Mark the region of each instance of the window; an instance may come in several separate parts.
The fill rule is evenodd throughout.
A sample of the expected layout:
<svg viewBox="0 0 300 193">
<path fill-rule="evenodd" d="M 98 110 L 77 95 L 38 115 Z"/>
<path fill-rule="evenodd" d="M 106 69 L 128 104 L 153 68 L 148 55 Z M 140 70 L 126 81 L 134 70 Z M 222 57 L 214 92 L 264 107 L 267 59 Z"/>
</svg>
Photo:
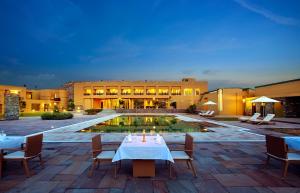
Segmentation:
<svg viewBox="0 0 300 193">
<path fill-rule="evenodd" d="M 32 103 L 34 104 L 31 104 L 31 111 L 34 111 L 32 112 L 36 111 L 40 111 L 40 104 L 36 103 Z"/>
<path fill-rule="evenodd" d="M 106 94 L 109 95 L 117 95 L 118 93 L 118 89 L 112 88 L 111 89 L 107 89 L 107 90 Z"/>
<path fill-rule="evenodd" d="M 188 88 L 184 89 L 184 95 L 187 96 L 192 96 L 193 94 L 193 89 L 191 88 Z"/>
<path fill-rule="evenodd" d="M 200 89 L 195 89 L 195 95 L 200 95 Z"/>
<path fill-rule="evenodd" d="M 92 94 L 92 90 L 90 88 L 86 88 L 84 91 L 84 95 L 87 96 Z"/>
<path fill-rule="evenodd" d="M 10 90 L 10 93 L 13 94 L 19 94 L 21 92 L 18 90 Z"/>
<path fill-rule="evenodd" d="M 139 88 L 135 88 L 134 91 L 134 95 L 143 95 L 144 91 L 143 89 Z"/>
<path fill-rule="evenodd" d="M 125 88 L 121 90 L 122 95 L 130 95 L 131 93 L 131 89 L 127 88 Z"/>
<path fill-rule="evenodd" d="M 162 88 L 158 89 L 159 96 L 160 95 L 168 95 L 169 93 L 167 88 Z"/>
<path fill-rule="evenodd" d="M 148 95 L 156 95 L 156 89 L 154 88 L 147 88 L 146 93 Z"/>
<path fill-rule="evenodd" d="M 104 90 L 102 89 L 94 89 L 94 95 L 104 95 Z"/>
<path fill-rule="evenodd" d="M 180 88 L 171 88 L 171 95 L 181 95 L 181 91 Z"/>
</svg>

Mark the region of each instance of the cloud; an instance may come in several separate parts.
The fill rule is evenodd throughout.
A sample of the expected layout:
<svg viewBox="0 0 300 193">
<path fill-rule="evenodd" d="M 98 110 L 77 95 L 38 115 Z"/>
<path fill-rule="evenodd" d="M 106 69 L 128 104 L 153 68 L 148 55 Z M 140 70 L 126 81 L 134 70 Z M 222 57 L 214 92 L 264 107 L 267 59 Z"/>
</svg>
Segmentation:
<svg viewBox="0 0 300 193">
<path fill-rule="evenodd" d="M 218 71 L 219 70 L 207 70 L 209 69 L 202 71 L 202 74 L 207 75 L 216 75 Z"/>
<path fill-rule="evenodd" d="M 257 7 L 259 6 L 250 3 L 245 0 L 233 0 L 241 6 L 251 11 L 261 15 L 270 20 L 276 23 L 284 25 L 298 26 L 299 24 L 299 20 L 289 17 L 285 17 L 280 15 L 276 15 L 276 14 L 262 7 Z"/>
</svg>

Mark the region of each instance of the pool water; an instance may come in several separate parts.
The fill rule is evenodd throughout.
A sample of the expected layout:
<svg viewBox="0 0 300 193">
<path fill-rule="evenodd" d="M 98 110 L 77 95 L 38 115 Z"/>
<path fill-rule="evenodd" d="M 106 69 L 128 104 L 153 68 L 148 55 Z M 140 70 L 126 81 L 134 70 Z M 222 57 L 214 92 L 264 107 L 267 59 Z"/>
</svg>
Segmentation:
<svg viewBox="0 0 300 193">
<path fill-rule="evenodd" d="M 107 133 L 121 133 L 125 132 L 138 133 L 142 132 L 144 130 L 149 133 L 154 132 L 158 133 L 163 132 L 173 132 L 171 133 L 178 132 L 182 133 L 189 132 L 213 132 L 206 128 L 203 124 L 196 122 L 186 122 L 178 119 L 174 116 L 120 116 L 114 118 L 90 127 L 83 129 L 77 132 Z"/>
</svg>

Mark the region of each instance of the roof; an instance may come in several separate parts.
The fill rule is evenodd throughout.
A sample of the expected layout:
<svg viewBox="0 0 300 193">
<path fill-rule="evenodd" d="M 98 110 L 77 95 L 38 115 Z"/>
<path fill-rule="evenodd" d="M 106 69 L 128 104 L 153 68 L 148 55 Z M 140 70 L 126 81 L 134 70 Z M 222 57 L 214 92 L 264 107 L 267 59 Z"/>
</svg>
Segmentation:
<svg viewBox="0 0 300 193">
<path fill-rule="evenodd" d="M 285 81 L 279 82 L 268 84 L 258 86 L 254 87 L 257 88 L 269 86 L 280 84 L 288 83 L 293 82 L 300 81 L 300 77 L 299 79 L 294 79 Z"/>
</svg>

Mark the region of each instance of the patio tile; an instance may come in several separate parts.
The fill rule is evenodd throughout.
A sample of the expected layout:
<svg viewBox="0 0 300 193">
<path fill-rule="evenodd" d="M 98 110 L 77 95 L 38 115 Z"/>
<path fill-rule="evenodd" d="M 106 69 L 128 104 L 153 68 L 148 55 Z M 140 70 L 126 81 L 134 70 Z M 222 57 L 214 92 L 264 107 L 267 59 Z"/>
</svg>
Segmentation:
<svg viewBox="0 0 300 193">
<path fill-rule="evenodd" d="M 213 176 L 224 186 L 259 186 L 260 184 L 248 176 L 244 174 L 214 174 Z"/>
<path fill-rule="evenodd" d="M 82 174 L 91 164 L 90 162 L 86 162 L 74 161 L 73 163 L 61 172 L 61 174 L 65 174 L 78 175 Z"/>
<path fill-rule="evenodd" d="M 196 188 L 199 190 L 199 193 L 227 193 L 226 189 L 216 180 L 200 180 L 200 181 L 195 183 Z"/>
<path fill-rule="evenodd" d="M 230 187 L 226 189 L 230 192 L 228 193 L 259 193 L 255 188 L 251 187 Z"/>
<path fill-rule="evenodd" d="M 112 173 L 109 173 L 105 175 L 102 179 L 98 187 L 101 188 L 117 188 L 122 189 L 124 188 L 126 184 L 127 176 L 125 175 L 117 175 L 117 179 L 114 179 Z"/>
<path fill-rule="evenodd" d="M 195 186 L 194 185 L 191 181 L 186 180 L 174 181 L 170 180 L 166 182 L 168 189 L 170 193 L 181 193 L 183 192 L 196 193 L 198 192 Z"/>
</svg>

